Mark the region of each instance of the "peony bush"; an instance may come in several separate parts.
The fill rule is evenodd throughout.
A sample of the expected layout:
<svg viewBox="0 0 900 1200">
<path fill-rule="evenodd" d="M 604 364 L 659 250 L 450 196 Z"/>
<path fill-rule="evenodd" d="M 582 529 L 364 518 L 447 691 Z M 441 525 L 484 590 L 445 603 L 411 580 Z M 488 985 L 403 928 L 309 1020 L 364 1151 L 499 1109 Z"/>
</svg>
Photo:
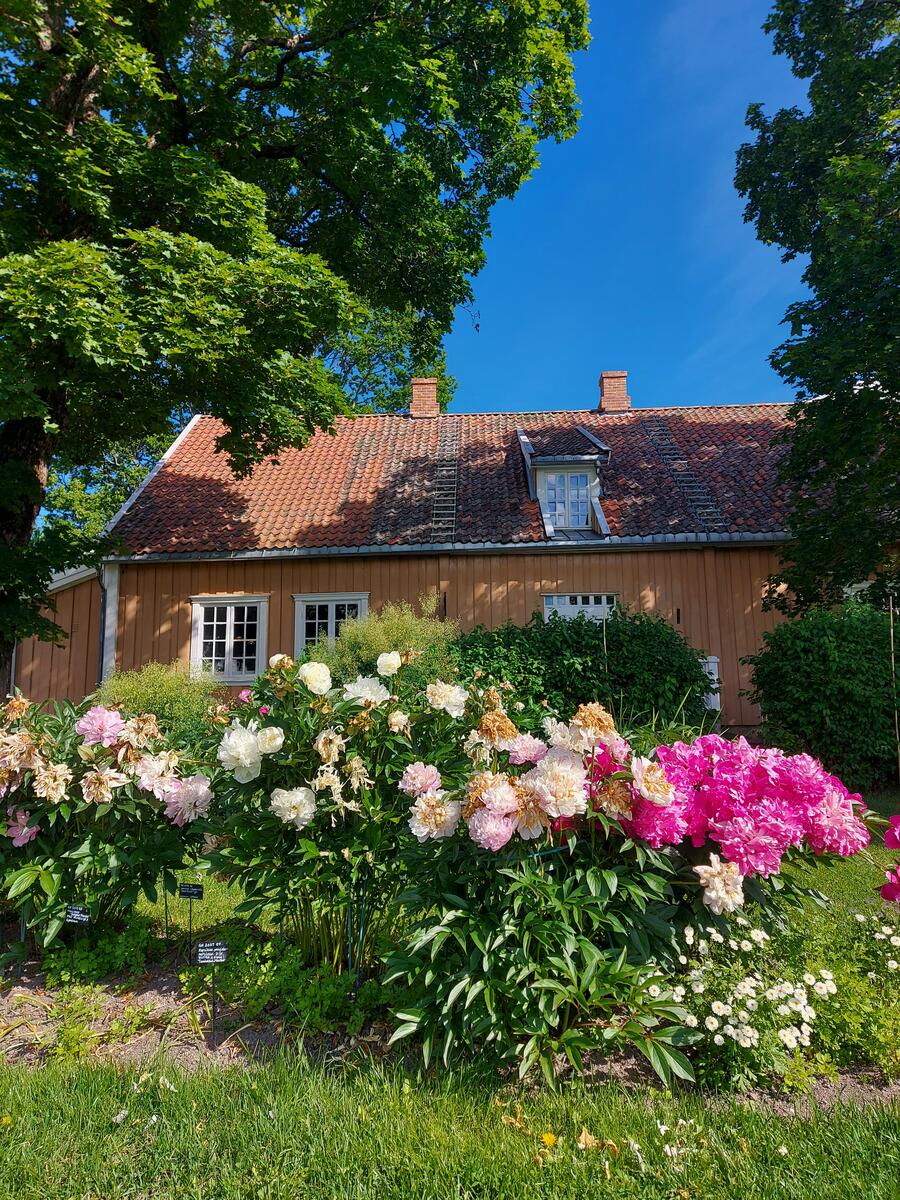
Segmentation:
<svg viewBox="0 0 900 1200">
<path fill-rule="evenodd" d="M 582 703 L 567 722 L 517 700 L 511 685 L 421 680 L 412 651 L 385 650 L 378 654 L 372 673 L 336 683 L 327 664 L 275 655 L 255 685 L 215 711 L 208 742 L 190 758 L 167 743 L 154 716 L 96 704 L 45 710 L 11 697 L 0 718 L 0 787 L 8 807 L 0 858 L 5 894 L 47 944 L 59 932 L 66 903 L 86 903 L 97 921 L 112 919 L 191 860 L 241 885 L 244 918 L 274 923 L 303 963 L 363 976 L 388 961 L 387 981 L 407 988 L 394 1039 L 418 1036 L 426 1062 L 476 1053 L 554 1078 L 563 1061 L 578 1070 L 589 1051 L 627 1045 L 641 1051 L 663 1078 L 693 1076 L 692 1063 L 714 1048 L 750 1077 L 763 1060 L 779 1069 L 811 1040 L 813 996 L 830 977 L 769 979 L 759 967 L 709 975 L 709 991 L 739 1019 L 693 1003 L 708 963 L 691 963 L 690 945 L 763 948 L 793 905 L 809 895 L 782 866 L 856 854 L 866 847 L 875 818 L 843 783 L 807 754 L 791 755 L 710 734 L 653 745 L 651 729 L 623 731 L 600 703 Z M 779 1024 L 788 997 L 765 994 L 787 986 L 808 989 L 799 1019 Z M 881 891 L 885 901 L 900 901 L 900 872 L 893 869 Z M 900 815 L 888 823 L 885 845 L 900 849 Z"/>
<path fill-rule="evenodd" d="M 17 695 L 10 698 L 0 714 L 0 795 L 6 803 L 8 847 L 1 860 L 4 894 L 45 946 L 50 944 L 63 926 L 66 904 L 87 905 L 94 922 L 114 921 L 130 909 L 142 893 L 155 898 L 158 879 L 174 890 L 174 872 L 185 864 L 189 848 L 188 827 L 208 814 L 213 797 L 209 778 L 167 745 L 152 713 L 128 716 L 99 704 L 81 710 L 63 703 L 46 712 Z"/>
</svg>

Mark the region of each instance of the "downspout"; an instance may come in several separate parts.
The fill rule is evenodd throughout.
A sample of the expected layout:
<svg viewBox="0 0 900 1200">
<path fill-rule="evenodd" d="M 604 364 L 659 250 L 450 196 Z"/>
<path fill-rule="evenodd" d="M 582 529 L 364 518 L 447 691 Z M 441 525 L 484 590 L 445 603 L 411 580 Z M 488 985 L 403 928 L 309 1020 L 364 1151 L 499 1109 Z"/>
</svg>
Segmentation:
<svg viewBox="0 0 900 1200">
<path fill-rule="evenodd" d="M 102 568 L 102 575 L 98 572 L 101 594 L 100 633 L 100 646 L 98 683 L 102 682 L 110 677 L 115 670 L 116 661 L 118 613 L 119 583 L 120 565 L 115 562 L 106 562 Z"/>
</svg>

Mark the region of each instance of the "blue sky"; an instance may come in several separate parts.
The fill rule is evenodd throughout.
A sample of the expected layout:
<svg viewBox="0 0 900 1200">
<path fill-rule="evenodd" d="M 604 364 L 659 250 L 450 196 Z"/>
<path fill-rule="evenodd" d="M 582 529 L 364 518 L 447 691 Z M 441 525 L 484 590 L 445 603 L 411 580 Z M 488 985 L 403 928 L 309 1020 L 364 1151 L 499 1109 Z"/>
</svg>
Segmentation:
<svg viewBox="0 0 900 1200">
<path fill-rule="evenodd" d="M 781 263 L 778 250 L 762 246 L 742 217 L 742 202 L 732 186 L 735 150 L 748 136 L 743 120 L 748 103 L 762 100 L 768 109 L 803 102 L 804 90 L 760 29 L 770 6 L 766 0 L 593 0 L 591 49 L 577 58 L 576 74 L 583 115 L 578 135 L 567 143 L 543 145 L 541 167 L 513 200 L 496 208 L 486 265 L 476 281 L 473 310 L 459 312 L 447 345 L 449 366 L 460 382 L 453 411 L 595 407 L 601 369 L 626 369 L 635 405 L 787 401 L 793 396 L 769 366 L 766 356 L 785 336 L 780 323 L 787 305 L 800 294 L 799 265 Z"/>
</svg>

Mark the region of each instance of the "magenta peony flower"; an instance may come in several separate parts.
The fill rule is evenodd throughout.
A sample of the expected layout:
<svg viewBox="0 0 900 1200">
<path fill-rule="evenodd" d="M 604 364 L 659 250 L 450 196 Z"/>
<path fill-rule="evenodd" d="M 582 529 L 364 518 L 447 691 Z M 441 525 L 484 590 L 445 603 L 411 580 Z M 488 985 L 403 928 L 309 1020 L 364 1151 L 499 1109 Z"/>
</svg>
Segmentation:
<svg viewBox="0 0 900 1200">
<path fill-rule="evenodd" d="M 887 849 L 900 849 L 900 813 L 889 818 L 889 828 L 885 831 L 884 838 L 884 844 Z"/>
<path fill-rule="evenodd" d="M 75 725 L 76 730 L 83 738 L 86 745 L 100 744 L 107 748 L 114 745 L 125 726 L 125 722 L 117 711 L 108 709 L 101 705 L 97 705 L 88 710 Z"/>
<path fill-rule="evenodd" d="M 546 743 L 530 734 L 522 732 L 509 744 L 509 762 L 514 765 L 522 765 L 526 763 L 537 764 L 545 757 L 548 751 L 548 747 Z"/>
<path fill-rule="evenodd" d="M 415 762 L 407 766 L 401 778 L 399 785 L 400 789 L 409 795 L 418 797 L 426 793 L 441 790 L 442 778 L 436 767 L 420 762 Z"/>
<path fill-rule="evenodd" d="M 8 808 L 8 823 L 7 834 L 12 840 L 13 845 L 17 847 L 23 847 L 39 835 L 40 827 L 36 825 L 29 828 L 28 823 L 31 816 L 30 812 Z"/>
<path fill-rule="evenodd" d="M 883 899 L 889 902 L 900 904 L 900 869 L 895 869 L 886 873 L 885 877 L 887 882 L 881 887 L 880 892 Z"/>
<path fill-rule="evenodd" d="M 488 808 L 480 808 L 471 817 L 468 822 L 468 829 L 470 837 L 479 847 L 496 852 L 506 845 L 514 833 L 514 824 L 511 818 L 497 813 Z"/>
</svg>

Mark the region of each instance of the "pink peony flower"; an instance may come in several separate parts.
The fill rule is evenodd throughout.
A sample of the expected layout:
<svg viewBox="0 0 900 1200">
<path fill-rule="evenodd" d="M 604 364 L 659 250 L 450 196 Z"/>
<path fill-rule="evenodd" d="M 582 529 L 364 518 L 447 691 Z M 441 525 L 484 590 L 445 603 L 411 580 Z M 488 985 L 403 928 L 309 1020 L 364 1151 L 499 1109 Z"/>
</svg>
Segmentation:
<svg viewBox="0 0 900 1200">
<path fill-rule="evenodd" d="M 261 716 L 265 716 L 269 714 L 271 710 L 270 706 L 264 705 L 259 708 L 259 712 Z"/>
<path fill-rule="evenodd" d="M 546 743 L 530 734 L 522 732 L 509 744 L 509 762 L 514 765 L 522 765 L 526 763 L 537 764 L 545 757 L 548 751 L 548 747 Z"/>
<path fill-rule="evenodd" d="M 239 691 L 237 698 L 239 702 L 245 704 L 250 702 L 253 694 L 252 689 L 244 688 Z"/>
<path fill-rule="evenodd" d="M 518 809 L 519 803 L 515 790 L 507 778 L 502 775 L 497 777 L 491 785 L 483 791 L 481 799 L 484 807 L 500 817 L 507 817 Z"/>
<path fill-rule="evenodd" d="M 438 769 L 432 765 L 421 762 L 415 762 L 407 766 L 401 778 L 399 785 L 400 789 L 409 795 L 418 797 L 428 792 L 433 792 L 441 789 L 442 779 Z"/>
<path fill-rule="evenodd" d="M 97 705 L 88 710 L 75 725 L 76 730 L 83 738 L 86 745 L 100 744 L 107 748 L 114 745 L 125 726 L 125 722 L 117 711 L 108 709 L 101 705 Z"/>
<path fill-rule="evenodd" d="M 209 779 L 200 773 L 183 780 L 175 780 L 166 798 L 165 816 L 177 826 L 182 827 L 187 823 L 207 815 L 213 796 Z"/>
<path fill-rule="evenodd" d="M 501 815 L 485 807 L 477 810 L 468 821 L 468 829 L 470 837 L 479 847 L 496 852 L 508 843 L 514 832 L 514 823 L 510 816 Z"/>
<path fill-rule="evenodd" d="M 889 828 L 885 831 L 884 838 L 884 846 L 889 849 L 900 849 L 900 813 L 889 818 Z"/>
<path fill-rule="evenodd" d="M 886 882 L 880 889 L 880 893 L 883 899 L 889 902 L 900 904 L 900 869 L 896 869 L 889 871 L 885 874 Z"/>
<path fill-rule="evenodd" d="M 30 812 L 21 809 L 17 810 L 8 808 L 8 823 L 7 834 L 12 840 L 14 846 L 23 847 L 38 835 L 40 827 L 36 825 L 29 828 L 28 823 L 31 816 Z"/>
</svg>

